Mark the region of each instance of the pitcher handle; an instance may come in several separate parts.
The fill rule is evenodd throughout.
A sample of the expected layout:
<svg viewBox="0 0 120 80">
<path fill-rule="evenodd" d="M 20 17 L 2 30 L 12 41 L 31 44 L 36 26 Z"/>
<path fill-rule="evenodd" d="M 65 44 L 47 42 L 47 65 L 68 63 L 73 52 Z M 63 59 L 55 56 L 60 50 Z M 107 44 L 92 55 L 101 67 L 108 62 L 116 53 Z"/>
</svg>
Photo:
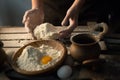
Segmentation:
<svg viewBox="0 0 120 80">
<path fill-rule="evenodd" d="M 102 27 L 102 31 L 97 33 L 95 36 L 99 41 L 108 31 L 108 25 L 106 23 L 102 22 L 103 23 L 99 23 L 94 26 L 92 30 L 92 33 L 96 33 L 94 32 L 98 30 L 96 29 L 101 29 Z"/>
</svg>

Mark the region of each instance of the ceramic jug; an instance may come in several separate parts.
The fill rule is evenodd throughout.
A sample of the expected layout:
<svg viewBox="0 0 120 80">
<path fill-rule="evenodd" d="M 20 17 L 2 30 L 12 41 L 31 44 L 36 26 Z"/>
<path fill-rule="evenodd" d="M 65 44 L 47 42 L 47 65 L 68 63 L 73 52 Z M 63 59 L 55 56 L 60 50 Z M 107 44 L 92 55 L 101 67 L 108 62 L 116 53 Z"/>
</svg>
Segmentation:
<svg viewBox="0 0 120 80">
<path fill-rule="evenodd" d="M 70 46 L 70 55 L 75 59 L 79 61 L 82 61 L 91 59 L 95 59 L 99 58 L 99 57 L 101 50 L 99 44 L 98 44 L 102 37 L 107 33 L 108 29 L 108 27 L 106 23 L 99 23 L 93 26 L 95 27 L 92 29 L 91 29 L 90 33 L 81 33 L 71 36 L 70 40 L 72 44 Z M 102 31 L 95 35 L 96 34 L 91 34 L 93 33 L 95 33 L 93 32 L 99 28 L 102 28 Z"/>
</svg>

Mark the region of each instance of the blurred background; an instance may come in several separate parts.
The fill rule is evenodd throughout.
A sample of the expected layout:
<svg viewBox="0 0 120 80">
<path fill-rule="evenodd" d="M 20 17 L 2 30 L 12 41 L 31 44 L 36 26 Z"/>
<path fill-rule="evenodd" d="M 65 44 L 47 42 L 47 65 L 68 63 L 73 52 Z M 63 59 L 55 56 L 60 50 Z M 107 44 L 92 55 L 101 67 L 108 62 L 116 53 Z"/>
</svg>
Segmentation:
<svg viewBox="0 0 120 80">
<path fill-rule="evenodd" d="M 26 10 L 31 8 L 31 0 L 0 0 L 0 26 L 23 26 L 22 21 L 23 16 Z"/>
<path fill-rule="evenodd" d="M 106 22 L 109 26 L 109 27 L 111 30 L 111 32 L 116 33 L 120 33 L 120 11 L 119 0 L 86 0 L 86 4 L 85 5 L 83 5 L 87 7 L 83 7 L 81 11 L 81 15 L 79 17 L 79 23 L 81 24 L 87 21 L 91 21 L 92 19 L 92 21 L 101 22 Z M 25 26 L 22 23 L 22 19 L 25 12 L 27 10 L 31 8 L 31 0 L 0 0 L 0 26 Z M 65 4 L 71 1 L 71 2 L 74 0 L 65 0 L 66 3 Z M 56 1 L 57 3 L 57 0 L 53 0 Z"/>
</svg>

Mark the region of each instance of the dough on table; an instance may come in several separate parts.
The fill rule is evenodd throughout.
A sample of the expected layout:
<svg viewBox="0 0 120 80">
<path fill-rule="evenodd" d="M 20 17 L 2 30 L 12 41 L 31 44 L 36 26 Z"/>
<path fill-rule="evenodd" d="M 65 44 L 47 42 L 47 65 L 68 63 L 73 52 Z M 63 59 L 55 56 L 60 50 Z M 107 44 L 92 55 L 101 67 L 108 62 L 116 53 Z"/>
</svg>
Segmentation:
<svg viewBox="0 0 120 80">
<path fill-rule="evenodd" d="M 53 25 L 49 23 L 44 23 L 42 24 L 37 26 L 34 30 L 34 34 L 37 39 L 37 40 L 44 39 L 58 39 L 59 37 L 59 33 L 60 29 L 57 28 L 59 27 L 56 27 Z"/>
</svg>

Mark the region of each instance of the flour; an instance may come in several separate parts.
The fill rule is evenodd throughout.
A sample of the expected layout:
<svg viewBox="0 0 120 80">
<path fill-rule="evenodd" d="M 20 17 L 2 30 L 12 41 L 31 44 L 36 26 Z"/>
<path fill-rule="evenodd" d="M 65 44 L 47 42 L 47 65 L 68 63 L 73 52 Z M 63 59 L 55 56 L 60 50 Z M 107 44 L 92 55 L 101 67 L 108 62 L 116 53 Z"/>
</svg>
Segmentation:
<svg viewBox="0 0 120 80">
<path fill-rule="evenodd" d="M 36 71 L 45 69 L 53 65 L 59 61 L 57 60 L 59 60 L 61 55 L 61 51 L 59 51 L 55 49 L 54 49 L 51 47 L 47 45 L 41 45 L 40 47 L 36 48 L 32 46 L 28 46 L 23 50 L 22 54 L 18 57 L 17 62 L 18 65 L 20 69 L 22 69 L 28 71 Z M 47 64 L 42 64 L 41 65 L 40 60 L 43 56 L 47 55 L 48 55 L 52 57 L 52 61 L 51 61 Z"/>
<path fill-rule="evenodd" d="M 44 23 L 40 25 L 39 25 L 34 29 L 34 33 L 35 37 L 39 40 L 40 39 L 58 39 L 59 33 L 59 32 L 56 27 L 49 23 Z"/>
</svg>

